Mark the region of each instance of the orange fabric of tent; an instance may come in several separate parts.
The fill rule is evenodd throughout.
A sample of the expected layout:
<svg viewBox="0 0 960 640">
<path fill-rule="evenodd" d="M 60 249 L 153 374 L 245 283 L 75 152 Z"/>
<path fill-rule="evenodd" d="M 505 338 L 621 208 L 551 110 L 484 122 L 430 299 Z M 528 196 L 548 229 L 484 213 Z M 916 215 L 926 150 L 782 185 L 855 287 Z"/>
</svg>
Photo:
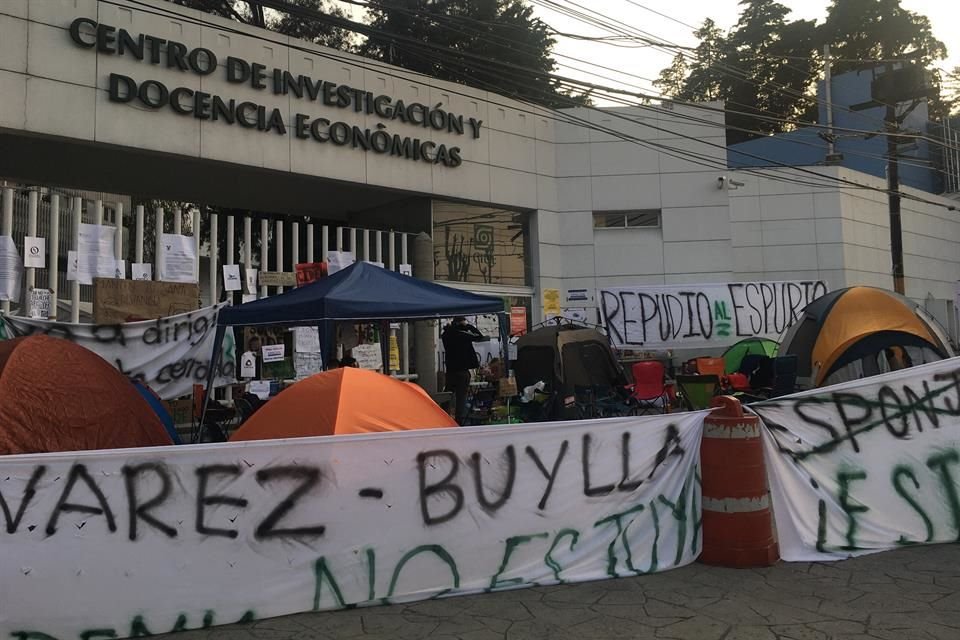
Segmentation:
<svg viewBox="0 0 960 640">
<path fill-rule="evenodd" d="M 853 287 L 846 291 L 837 301 L 826 317 L 813 348 L 812 359 L 818 368 L 817 383 L 821 382 L 833 364 L 845 349 L 861 338 L 877 331 L 896 331 L 913 335 L 937 346 L 941 342 L 934 336 L 921 318 L 899 298 L 883 290 L 869 287 Z"/>
<path fill-rule="evenodd" d="M 416 385 L 400 381 L 376 372 L 349 367 L 317 374 L 299 382 L 282 392 L 260 409 L 230 437 L 231 441 L 274 439 L 328 435 L 455 427 L 457 423 L 432 400 L 426 392 Z"/>
<path fill-rule="evenodd" d="M 0 341 L 0 455 L 173 445 L 158 417 L 127 378 L 96 354 L 66 340 L 41 335 Z"/>
</svg>

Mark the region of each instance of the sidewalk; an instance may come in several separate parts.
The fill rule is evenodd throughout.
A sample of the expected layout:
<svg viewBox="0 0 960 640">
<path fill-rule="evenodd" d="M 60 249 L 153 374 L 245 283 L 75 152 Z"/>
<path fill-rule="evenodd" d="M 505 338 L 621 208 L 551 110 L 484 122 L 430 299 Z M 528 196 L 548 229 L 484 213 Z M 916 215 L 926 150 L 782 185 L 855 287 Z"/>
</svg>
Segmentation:
<svg viewBox="0 0 960 640">
<path fill-rule="evenodd" d="M 960 544 L 908 548 L 832 564 L 782 563 L 768 569 L 730 570 L 697 564 L 661 574 L 573 585 L 538 588 L 391 606 L 270 619 L 243 626 L 228 626 L 167 636 L 173 640 L 408 640 L 423 638 L 434 640 L 615 640 L 619 639 L 736 640 L 955 640 L 960 639 Z"/>
</svg>

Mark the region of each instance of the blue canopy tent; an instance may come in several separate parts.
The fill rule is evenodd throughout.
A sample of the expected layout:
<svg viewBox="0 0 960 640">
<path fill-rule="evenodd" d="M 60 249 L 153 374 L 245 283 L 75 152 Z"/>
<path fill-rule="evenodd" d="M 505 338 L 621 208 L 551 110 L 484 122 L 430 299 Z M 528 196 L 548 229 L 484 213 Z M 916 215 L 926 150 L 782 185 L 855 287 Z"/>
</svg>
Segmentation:
<svg viewBox="0 0 960 640">
<path fill-rule="evenodd" d="M 265 325 L 316 326 L 319 330 L 324 362 L 329 362 L 335 347 L 334 332 L 337 321 L 378 322 L 386 329 L 390 322 L 419 320 L 483 314 L 499 314 L 501 345 L 505 349 L 509 329 L 502 298 L 475 294 L 408 276 L 364 262 L 358 262 L 333 275 L 276 296 L 220 310 L 207 388 L 210 389 L 221 351 L 221 343 L 228 327 Z M 380 340 L 384 363 L 389 362 L 389 345 L 387 340 Z"/>
</svg>

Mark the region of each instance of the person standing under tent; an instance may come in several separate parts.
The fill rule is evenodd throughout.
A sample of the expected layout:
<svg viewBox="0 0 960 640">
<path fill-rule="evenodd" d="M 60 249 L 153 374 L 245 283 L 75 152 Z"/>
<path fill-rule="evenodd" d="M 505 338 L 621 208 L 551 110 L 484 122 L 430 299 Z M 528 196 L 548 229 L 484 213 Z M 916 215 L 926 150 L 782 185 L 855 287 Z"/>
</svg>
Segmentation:
<svg viewBox="0 0 960 640">
<path fill-rule="evenodd" d="M 455 419 L 462 427 L 465 423 L 467 416 L 467 395 L 471 379 L 471 370 L 480 367 L 479 357 L 473 347 L 473 343 L 488 340 L 477 328 L 467 322 L 466 317 L 455 317 L 452 322 L 444 328 L 441 336 L 445 353 L 446 375 L 446 389 L 455 395 Z"/>
</svg>

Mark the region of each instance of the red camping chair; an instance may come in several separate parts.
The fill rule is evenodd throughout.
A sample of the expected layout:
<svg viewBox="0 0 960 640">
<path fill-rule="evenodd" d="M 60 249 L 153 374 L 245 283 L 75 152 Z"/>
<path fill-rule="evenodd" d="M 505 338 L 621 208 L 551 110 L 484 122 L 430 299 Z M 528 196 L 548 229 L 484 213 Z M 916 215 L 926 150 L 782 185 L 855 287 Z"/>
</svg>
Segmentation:
<svg viewBox="0 0 960 640">
<path fill-rule="evenodd" d="M 634 381 L 631 398 L 636 403 L 638 415 L 650 412 L 665 413 L 669 403 L 668 392 L 665 382 L 665 368 L 662 362 L 655 360 L 636 362 L 631 368 Z"/>
</svg>

